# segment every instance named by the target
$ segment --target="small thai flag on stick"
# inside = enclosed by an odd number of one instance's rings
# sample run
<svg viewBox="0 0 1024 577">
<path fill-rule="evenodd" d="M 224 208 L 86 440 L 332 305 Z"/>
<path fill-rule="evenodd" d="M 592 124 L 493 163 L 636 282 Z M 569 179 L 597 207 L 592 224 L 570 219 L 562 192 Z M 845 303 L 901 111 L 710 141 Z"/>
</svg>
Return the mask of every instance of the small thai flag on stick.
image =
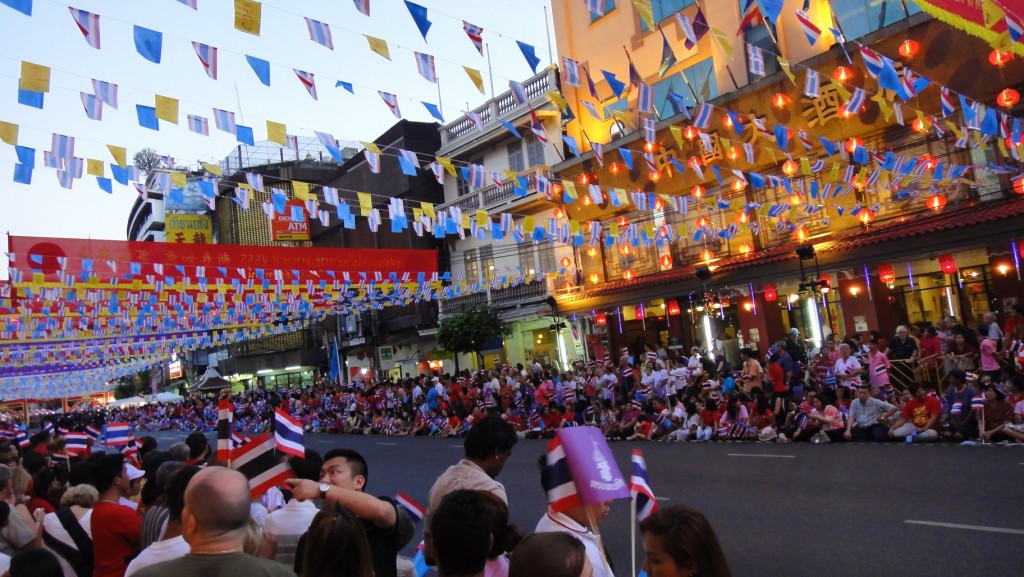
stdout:
<svg viewBox="0 0 1024 577">
<path fill-rule="evenodd" d="M 395 501 L 404 508 L 413 517 L 414 521 L 418 522 L 422 521 L 426 513 L 425 508 L 406 494 L 400 492 L 395 497 Z"/>
</svg>

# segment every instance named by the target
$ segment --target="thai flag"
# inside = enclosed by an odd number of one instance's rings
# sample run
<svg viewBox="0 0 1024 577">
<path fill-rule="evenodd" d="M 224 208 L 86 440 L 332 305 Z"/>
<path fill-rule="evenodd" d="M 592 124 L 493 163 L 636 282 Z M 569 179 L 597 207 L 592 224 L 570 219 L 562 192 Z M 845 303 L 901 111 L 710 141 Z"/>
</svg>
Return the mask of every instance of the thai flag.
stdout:
<svg viewBox="0 0 1024 577">
<path fill-rule="evenodd" d="M 370 0 L 353 0 L 355 6 L 358 11 L 366 16 L 370 17 Z"/>
<path fill-rule="evenodd" d="M 232 468 L 244 474 L 249 481 L 250 492 L 253 498 L 259 497 L 272 487 L 277 486 L 293 475 L 292 469 L 287 462 L 280 462 L 274 453 L 275 445 L 275 439 L 268 434 L 264 434 L 251 442 L 238 449 L 231 463 Z"/>
<path fill-rule="evenodd" d="M 258 191 L 264 191 L 264 184 L 263 175 L 258 173 L 251 172 L 247 172 L 245 175 L 246 180 L 250 187 Z"/>
<path fill-rule="evenodd" d="M 864 90 L 860 88 L 856 88 L 853 94 L 844 106 L 848 114 L 858 114 L 865 102 L 865 94 Z"/>
<path fill-rule="evenodd" d="M 482 121 L 478 114 L 474 112 L 470 111 L 466 111 L 465 114 L 467 118 L 471 121 L 478 130 L 483 130 Z"/>
<path fill-rule="evenodd" d="M 431 162 L 430 165 L 431 170 L 439 184 L 444 184 L 444 178 L 445 170 L 443 166 L 438 162 Z"/>
<path fill-rule="evenodd" d="M 804 91 L 804 95 L 813 99 L 817 99 L 820 95 L 820 77 L 818 72 L 812 69 L 808 69 L 806 73 Z"/>
<path fill-rule="evenodd" d="M 580 86 L 580 78 L 579 65 L 578 61 L 566 57 L 562 57 L 563 69 L 563 77 L 566 84 L 571 86 L 578 87 Z"/>
<path fill-rule="evenodd" d="M 947 117 L 955 111 L 955 106 L 953 98 L 948 88 L 943 86 L 940 90 L 941 106 L 943 117 Z"/>
<path fill-rule="evenodd" d="M 120 451 L 125 456 L 127 461 L 137 468 L 141 468 L 141 464 L 138 457 L 138 446 L 133 435 L 130 434 L 126 445 L 121 448 Z"/>
<path fill-rule="evenodd" d="M 600 143 L 592 143 L 592 149 L 595 158 L 600 166 L 603 166 L 604 152 L 604 145 Z"/>
<path fill-rule="evenodd" d="M 51 463 L 69 463 L 70 458 L 69 455 L 60 453 L 55 453 L 50 456 Z"/>
<path fill-rule="evenodd" d="M 810 44 L 814 45 L 822 33 L 821 29 L 813 23 L 809 16 L 803 10 L 796 10 L 795 12 L 796 18 L 805 34 Z"/>
<path fill-rule="evenodd" d="M 103 105 L 103 101 L 96 96 L 92 94 L 81 92 L 81 98 L 87 117 L 93 120 L 102 120 Z"/>
<path fill-rule="evenodd" d="M 599 17 L 601 17 L 605 15 L 604 7 L 607 0 L 586 0 L 587 9 L 593 14 Z"/>
<path fill-rule="evenodd" d="M 740 35 L 748 29 L 758 26 L 764 21 L 760 8 L 756 0 L 746 0 L 746 5 L 743 11 L 741 20 L 736 36 Z"/>
<path fill-rule="evenodd" d="M 755 45 L 748 43 L 747 46 L 749 69 L 751 73 L 761 76 L 765 76 L 765 67 L 763 55 L 761 49 Z"/>
<path fill-rule="evenodd" d="M 464 30 L 476 49 L 477 49 L 480 55 L 483 56 L 482 34 L 484 30 L 483 28 L 472 24 L 466 21 L 463 21 L 463 26 Z"/>
<path fill-rule="evenodd" d="M 28 447 L 31 443 L 29 437 L 25 431 L 19 430 L 16 434 L 16 439 L 19 446 L 24 449 Z"/>
<path fill-rule="evenodd" d="M 380 174 L 380 154 L 364 149 L 363 153 L 372 173 L 376 174 Z"/>
<path fill-rule="evenodd" d="M 531 109 L 531 130 L 541 142 L 545 144 L 549 142 L 549 138 L 544 128 L 535 111 Z"/>
<path fill-rule="evenodd" d="M 418 522 L 422 521 L 425 516 L 426 511 L 423 506 L 404 493 L 400 492 L 395 497 L 396 503 L 404 508 L 413 517 L 414 521 Z"/>
<path fill-rule="evenodd" d="M 53 133 L 51 140 L 51 149 L 49 153 L 59 159 L 68 159 L 74 157 L 75 141 L 74 137 Z"/>
<path fill-rule="evenodd" d="M 644 136 L 645 142 L 651 143 L 653 144 L 656 140 L 656 129 L 655 122 L 653 118 L 643 118 L 642 120 Z"/>
<path fill-rule="evenodd" d="M 250 439 L 238 433 L 239 432 L 232 431 L 230 441 L 232 450 L 238 449 L 240 447 L 248 443 Z"/>
<path fill-rule="evenodd" d="M 860 51 L 870 75 L 875 79 L 885 66 L 885 58 L 876 52 L 865 46 L 860 46 Z"/>
<path fill-rule="evenodd" d="M 1013 42 L 1019 42 L 1024 35 L 1024 17 L 1019 15 L 1013 16 L 1008 11 L 1004 13 L 1004 18 L 1010 37 Z"/>
<path fill-rule="evenodd" d="M 509 82 L 510 89 L 515 100 L 518 105 L 523 105 L 527 104 L 529 99 L 525 90 L 522 84 L 511 79 Z"/>
<path fill-rule="evenodd" d="M 201 134 L 205 136 L 209 136 L 209 130 L 208 119 L 203 117 L 189 114 L 187 118 L 188 129 L 193 132 Z"/>
<path fill-rule="evenodd" d="M 650 85 L 643 83 L 639 84 L 638 99 L 638 110 L 642 113 L 654 113 L 654 93 L 653 89 Z"/>
<path fill-rule="evenodd" d="M 42 423 L 41 432 L 52 435 L 55 429 L 53 423 L 49 421 Z"/>
<path fill-rule="evenodd" d="M 427 54 L 418 52 L 414 52 L 414 55 L 418 73 L 427 80 L 433 83 L 437 83 L 438 81 L 436 73 L 434 56 Z"/>
<path fill-rule="evenodd" d="M 66 442 L 66 450 L 70 453 L 83 453 L 88 451 L 88 435 L 85 433 L 69 433 L 65 436 Z"/>
<path fill-rule="evenodd" d="M 547 449 L 545 467 L 542 473 L 542 483 L 547 495 L 549 506 L 554 512 L 562 512 L 582 505 L 582 501 L 577 491 L 563 446 L 560 438 L 556 437 L 548 442 Z"/>
<path fill-rule="evenodd" d="M 200 61 L 209 77 L 215 80 L 217 79 L 217 48 L 194 41 L 193 40 L 192 45 Z"/>
<path fill-rule="evenodd" d="M 198 8 L 197 4 L 198 0 L 179 0 L 177 1 L 193 9 L 194 10 L 198 10 Z"/>
<path fill-rule="evenodd" d="M 237 134 L 237 126 L 235 120 L 235 113 L 215 108 L 213 109 L 215 124 L 216 128 L 223 131 L 233 134 Z"/>
<path fill-rule="evenodd" d="M 400 119 L 401 117 L 397 95 L 381 91 L 377 91 L 385 103 L 394 115 L 395 117 Z"/>
<path fill-rule="evenodd" d="M 305 449 L 303 443 L 303 431 L 302 424 L 279 408 L 275 410 L 275 422 L 274 431 L 276 447 L 278 451 L 300 457 L 305 457 Z"/>
<path fill-rule="evenodd" d="M 469 185 L 474 189 L 480 188 L 486 185 L 486 169 L 484 165 L 471 164 L 470 169 Z"/>
<path fill-rule="evenodd" d="M 125 422 L 109 423 L 106 427 L 106 445 L 110 447 L 117 446 L 126 446 L 133 437 L 131 432 L 129 423 Z"/>
<path fill-rule="evenodd" d="M 697 109 L 694 117 L 693 126 L 702 130 L 707 129 L 713 112 L 713 107 L 709 104 L 705 103 L 701 103 Z"/>
<path fill-rule="evenodd" d="M 984 408 L 984 396 L 978 395 L 972 398 L 971 402 L 971 406 L 972 410 L 981 412 Z"/>
<path fill-rule="evenodd" d="M 115 109 L 118 109 L 118 86 L 119 85 L 93 79 L 92 82 L 94 93 L 99 100 Z"/>
<path fill-rule="evenodd" d="M 329 25 L 325 23 L 305 17 L 308 30 L 311 40 L 331 50 L 334 49 L 332 36 Z"/>
<path fill-rule="evenodd" d="M 293 69 L 299 80 L 314 100 L 318 99 L 315 85 L 314 74 L 310 72 L 302 71 L 297 69 Z"/>
<path fill-rule="evenodd" d="M 96 49 L 100 49 L 100 40 L 99 15 L 75 8 L 69 7 L 70 14 L 74 19 L 84 37 L 89 45 Z"/>
<path fill-rule="evenodd" d="M 101 430 L 92 425 L 88 425 L 85 430 L 85 433 L 90 437 L 97 441 L 101 438 L 102 434 Z"/>
</svg>

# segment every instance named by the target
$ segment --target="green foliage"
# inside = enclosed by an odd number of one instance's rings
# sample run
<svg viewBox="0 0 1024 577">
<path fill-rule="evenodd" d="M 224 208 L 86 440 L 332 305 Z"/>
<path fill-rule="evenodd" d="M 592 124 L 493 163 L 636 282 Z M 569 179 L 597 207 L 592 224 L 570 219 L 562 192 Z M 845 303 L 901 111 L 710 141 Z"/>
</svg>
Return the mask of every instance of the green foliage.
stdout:
<svg viewBox="0 0 1024 577">
<path fill-rule="evenodd" d="M 498 337 L 510 336 L 511 328 L 501 320 L 499 312 L 496 308 L 489 306 L 484 306 L 446 317 L 440 322 L 436 337 L 438 344 L 446 351 L 454 353 L 475 353 L 478 357 L 484 344 Z"/>
</svg>

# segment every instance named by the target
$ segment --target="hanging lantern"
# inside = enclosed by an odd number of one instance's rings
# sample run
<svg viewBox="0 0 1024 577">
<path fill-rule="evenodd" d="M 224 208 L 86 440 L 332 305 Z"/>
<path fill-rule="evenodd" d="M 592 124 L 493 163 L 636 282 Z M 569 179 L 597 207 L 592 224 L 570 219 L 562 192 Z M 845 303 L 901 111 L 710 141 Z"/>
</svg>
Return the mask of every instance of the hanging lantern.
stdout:
<svg viewBox="0 0 1024 577">
<path fill-rule="evenodd" d="M 595 324 L 598 325 L 603 326 L 607 324 L 607 314 L 604 312 L 600 312 L 595 315 Z"/>
<path fill-rule="evenodd" d="M 1006 108 L 1012 108 L 1020 99 L 1020 95 L 1018 91 L 1011 88 L 1006 88 L 999 93 L 996 100 L 998 104 Z"/>
<path fill-rule="evenodd" d="M 753 252 L 753 245 L 750 243 L 742 243 L 738 248 L 740 254 L 748 254 Z"/>
<path fill-rule="evenodd" d="M 808 230 L 806 226 L 800 225 L 793 233 L 793 237 L 799 241 L 803 242 L 810 236 Z"/>
<path fill-rule="evenodd" d="M 654 210 L 662 210 L 664 207 L 664 201 L 659 197 L 655 198 Z"/>
<path fill-rule="evenodd" d="M 552 188 L 554 195 L 561 195 L 561 194 L 563 190 L 563 186 L 560 184 L 553 184 Z"/>
<path fill-rule="evenodd" d="M 560 261 L 562 268 L 569 268 L 572 263 L 572 260 L 568 257 L 563 257 Z"/>
<path fill-rule="evenodd" d="M 781 92 L 775 94 L 772 99 L 772 105 L 777 109 L 783 109 L 787 107 L 791 102 L 790 97 L 785 93 Z"/>
<path fill-rule="evenodd" d="M 923 117 L 920 117 L 915 119 L 912 123 L 911 127 L 914 131 L 919 133 L 923 133 L 928 131 L 930 127 L 930 122 Z"/>
<path fill-rule="evenodd" d="M 850 137 L 845 143 L 845 148 L 849 154 L 853 154 L 857 149 L 859 147 L 863 146 L 862 140 L 856 137 Z"/>
<path fill-rule="evenodd" d="M 660 265 L 664 268 L 668 268 L 672 266 L 673 262 L 673 259 L 671 255 L 662 255 L 659 260 Z"/>
<path fill-rule="evenodd" d="M 945 274 L 953 274 L 958 270 L 954 255 L 947 253 L 939 256 L 938 259 L 940 270 Z"/>
<path fill-rule="evenodd" d="M 901 56 L 907 59 L 913 59 L 920 50 L 920 44 L 916 41 L 908 38 L 901 43 L 898 50 Z"/>
<path fill-rule="evenodd" d="M 645 320 L 645 309 L 642 303 L 635 307 L 634 312 L 635 310 L 634 316 L 636 320 Z"/>
<path fill-rule="evenodd" d="M 589 177 L 586 173 L 582 173 L 578 178 L 578 182 L 581 184 L 585 185 L 589 183 Z"/>
<path fill-rule="evenodd" d="M 631 255 L 633 251 L 632 247 L 628 244 L 623 244 L 620 248 L 620 253 L 625 256 L 627 256 Z"/>
<path fill-rule="evenodd" d="M 731 160 L 734 160 L 738 159 L 739 153 L 736 147 L 732 146 L 731 145 L 727 153 L 727 157 Z"/>
<path fill-rule="evenodd" d="M 938 159 L 933 155 L 929 154 L 925 154 L 919 158 L 919 162 L 925 166 L 925 170 L 932 171 L 936 167 L 938 163 Z"/>
<path fill-rule="evenodd" d="M 788 197 L 788 202 L 793 206 L 797 206 L 801 205 L 804 201 L 803 196 L 799 192 L 795 192 Z"/>
<path fill-rule="evenodd" d="M 799 167 L 798 163 L 791 159 L 790 159 L 783 163 L 782 169 L 785 174 L 789 176 L 794 175 L 798 171 Z"/>
<path fill-rule="evenodd" d="M 710 226 L 710 222 L 708 218 L 706 217 L 702 216 L 698 218 L 696 223 L 699 228 L 706 228 Z"/>
<path fill-rule="evenodd" d="M 559 207 L 556 207 L 554 211 L 554 215 L 556 219 L 560 219 L 564 217 L 565 213 L 563 209 Z"/>
<path fill-rule="evenodd" d="M 748 183 L 742 180 L 737 178 L 730 187 L 735 192 L 744 191 Z"/>
<path fill-rule="evenodd" d="M 853 78 L 853 71 L 849 68 L 845 66 L 839 66 L 834 70 L 833 75 L 834 79 L 840 82 L 846 82 Z"/>
<path fill-rule="evenodd" d="M 1016 178 L 1013 182 L 1013 189 L 1016 194 L 1024 195 L 1024 176 Z"/>
<path fill-rule="evenodd" d="M 627 281 L 631 281 L 635 279 L 635 272 L 631 269 L 627 269 L 623 274 L 623 279 Z"/>
<path fill-rule="evenodd" d="M 645 152 L 649 153 L 653 153 L 655 149 L 655 144 L 652 142 L 645 142 L 644 147 Z"/>
<path fill-rule="evenodd" d="M 590 206 L 592 205 L 592 201 L 591 196 L 587 195 L 583 197 L 583 201 L 582 202 L 584 206 Z"/>
<path fill-rule="evenodd" d="M 597 257 L 598 253 L 598 251 L 597 247 L 593 246 L 592 246 L 587 249 L 586 253 L 588 257 L 593 258 Z"/>
<path fill-rule="evenodd" d="M 688 159 L 687 164 L 691 166 L 702 166 L 703 162 L 701 158 L 697 156 L 692 156 Z"/>
<path fill-rule="evenodd" d="M 684 137 L 689 140 L 693 140 L 699 136 L 700 132 L 696 127 L 692 126 L 688 126 L 684 132 Z"/>
<path fill-rule="evenodd" d="M 677 316 L 681 314 L 681 309 L 679 304 L 676 299 L 670 299 L 667 304 L 667 311 L 670 316 Z"/>
<path fill-rule="evenodd" d="M 594 284 L 596 284 L 599 282 L 600 278 L 599 274 L 595 272 L 596 273 L 592 273 L 589 277 L 590 282 Z"/>
<path fill-rule="evenodd" d="M 733 123 L 731 115 L 727 114 L 722 118 L 722 123 L 723 127 L 727 128 L 731 128 L 733 127 Z"/>
<path fill-rule="evenodd" d="M 699 199 L 704 197 L 706 193 L 705 188 L 701 185 L 697 184 L 691 189 L 691 193 L 695 198 Z"/>
<path fill-rule="evenodd" d="M 618 162 L 612 162 L 609 167 L 609 171 L 614 175 L 616 175 L 620 172 L 621 168 Z"/>
<path fill-rule="evenodd" d="M 714 252 L 706 248 L 701 251 L 700 256 L 700 260 L 704 262 L 708 262 L 715 258 Z"/>
<path fill-rule="evenodd" d="M 777 291 L 775 285 L 771 284 L 767 284 L 763 286 L 764 298 L 765 302 L 776 302 L 778 297 Z"/>
<path fill-rule="evenodd" d="M 995 49 L 990 52 L 989 61 L 993 66 L 1001 67 L 1008 63 L 1013 57 L 1012 53 Z"/>
<path fill-rule="evenodd" d="M 947 200 L 942 194 L 937 194 L 929 198 L 926 202 L 927 207 L 935 212 L 939 212 L 946 206 Z"/>
<path fill-rule="evenodd" d="M 895 276 L 892 265 L 887 263 L 883 263 L 878 266 L 878 270 L 879 278 L 883 284 L 888 284 L 895 282 Z"/>
<path fill-rule="evenodd" d="M 862 224 L 867 225 L 874 219 L 874 214 L 872 210 L 867 209 L 863 209 L 859 211 L 857 216 Z"/>
<path fill-rule="evenodd" d="M 624 215 L 619 217 L 618 217 L 617 221 L 616 221 L 619 227 L 625 227 L 629 225 L 629 219 Z"/>
<path fill-rule="evenodd" d="M 653 182 L 658 182 L 660 179 L 660 172 L 658 171 L 653 171 L 653 170 L 648 173 L 648 178 Z"/>
</svg>

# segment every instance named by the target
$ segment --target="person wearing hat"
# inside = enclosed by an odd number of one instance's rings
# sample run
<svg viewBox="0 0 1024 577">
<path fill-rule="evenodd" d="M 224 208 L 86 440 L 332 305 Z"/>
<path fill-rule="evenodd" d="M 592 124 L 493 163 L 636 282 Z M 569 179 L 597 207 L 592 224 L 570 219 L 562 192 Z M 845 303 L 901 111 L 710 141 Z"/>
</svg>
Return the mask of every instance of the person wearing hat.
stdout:
<svg viewBox="0 0 1024 577">
<path fill-rule="evenodd" d="M 138 510 L 138 502 L 132 499 L 138 497 L 141 491 L 142 479 L 145 475 L 144 471 L 136 467 L 131 462 L 125 462 L 125 470 L 128 480 L 129 485 L 127 493 L 119 498 L 119 503 L 134 510 Z"/>
</svg>

